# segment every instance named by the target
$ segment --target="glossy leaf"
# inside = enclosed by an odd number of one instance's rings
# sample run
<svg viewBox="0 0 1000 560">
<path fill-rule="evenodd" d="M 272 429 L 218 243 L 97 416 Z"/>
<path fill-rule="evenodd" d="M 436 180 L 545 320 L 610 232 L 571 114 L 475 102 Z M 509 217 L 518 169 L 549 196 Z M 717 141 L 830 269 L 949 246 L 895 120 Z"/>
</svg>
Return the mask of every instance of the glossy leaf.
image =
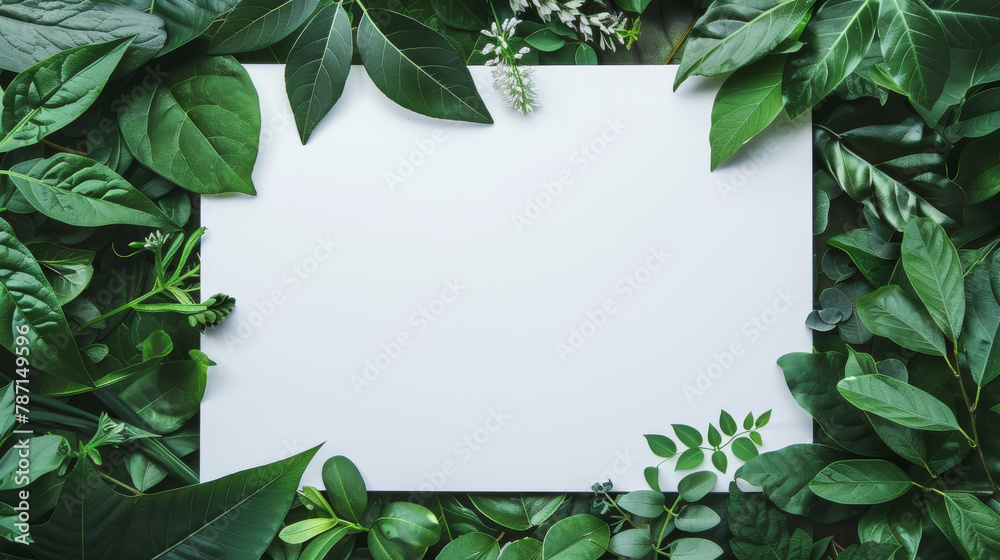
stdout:
<svg viewBox="0 0 1000 560">
<path fill-rule="evenodd" d="M 648 434 L 644 436 L 651 451 L 658 457 L 667 458 L 673 457 L 677 451 L 676 443 L 670 438 L 665 436 L 652 434 Z"/>
<path fill-rule="evenodd" d="M 54 292 L 60 304 L 64 305 L 78 296 L 88 285 L 93 277 L 94 269 L 92 264 L 96 253 L 92 251 L 69 248 L 52 243 L 42 242 L 37 242 L 26 245 L 42 269 Z"/>
<path fill-rule="evenodd" d="M 166 42 L 159 54 L 165 54 L 178 48 L 197 38 L 207 31 L 216 18 L 232 9 L 239 0 L 157 0 L 152 3 L 151 13 L 161 19 L 167 32 Z"/>
<path fill-rule="evenodd" d="M 0 153 L 40 142 L 44 137 L 70 123 L 82 114 L 97 100 L 130 43 L 131 39 L 122 39 L 106 43 L 82 46 L 57 53 L 26 69 L 16 76 L 3 94 L 2 112 L 0 114 Z"/>
<path fill-rule="evenodd" d="M 333 528 L 337 525 L 337 520 L 329 517 L 322 517 L 318 518 L 310 518 L 294 523 L 283 528 L 278 535 L 283 541 L 292 544 L 300 544 Z"/>
<path fill-rule="evenodd" d="M 948 519 L 954 532 L 968 557 L 974 560 L 985 560 L 998 557 L 1000 550 L 1000 516 L 977 498 L 969 494 L 953 493 L 949 492 L 944 500 Z"/>
<path fill-rule="evenodd" d="M 350 20 L 340 1 L 321 8 L 300 34 L 289 52 L 285 67 L 285 85 L 302 143 L 305 144 L 315 128 L 334 105 L 343 92 L 350 69 L 353 48 Z"/>
<path fill-rule="evenodd" d="M 947 351 L 944 336 L 922 305 L 907 294 L 897 285 L 883 287 L 863 297 L 858 300 L 858 314 L 865 326 L 876 335 L 885 337 L 905 348 L 916 351 L 937 356 L 945 356 Z"/>
<path fill-rule="evenodd" d="M 993 198 L 1000 190 L 1000 140 L 992 137 L 988 137 L 972 141 L 963 148 L 960 155 L 957 174 L 955 180 L 963 189 L 967 193 L 968 204 L 977 204 Z"/>
<path fill-rule="evenodd" d="M 745 143 L 767 127 L 782 111 L 781 88 L 784 57 L 773 56 L 739 69 L 729 76 L 718 91 L 713 105 L 709 138 L 712 153 L 711 166 L 712 170 L 734 154 Z"/>
<path fill-rule="evenodd" d="M 235 560 L 261 556 L 276 533 L 295 496 L 295 491 L 305 467 L 318 448 L 313 449 L 276 463 L 244 471 L 213 481 L 154 494 L 131 496 L 119 495 L 104 482 L 89 461 L 81 460 L 63 487 L 63 495 L 77 497 L 58 508 L 47 523 L 32 528 L 33 543 L 30 550 L 38 560 L 64 560 L 72 558 L 149 558 L 171 556 L 193 560 Z M 121 527 L 128 525 L 134 531 L 133 535 L 146 538 L 122 538 Z M 183 504 L 185 515 L 178 515 L 178 504 Z"/>
<path fill-rule="evenodd" d="M 962 270 L 956 249 L 941 226 L 927 218 L 914 218 L 904 227 L 902 247 L 902 265 L 913 288 L 934 321 L 951 341 L 956 341 L 961 333 L 965 314 L 965 297 Z"/>
<path fill-rule="evenodd" d="M 943 92 L 950 70 L 951 60 L 947 46 L 948 40 L 938 18 L 922 0 L 881 0 L 877 26 L 883 55 L 892 80 L 906 91 L 913 102 L 927 108 L 932 107 Z"/>
<path fill-rule="evenodd" d="M 836 462 L 820 471 L 809 484 L 809 488 L 820 497 L 842 504 L 878 504 L 897 498 L 913 488 L 913 483 L 905 472 L 887 461 L 872 459 L 856 459 Z"/>
<path fill-rule="evenodd" d="M 596 560 L 602 556 L 605 548 L 610 544 L 610 529 L 604 521 L 590 515 L 575 515 L 561 520 L 552 525 L 547 532 L 543 541 L 542 554 L 542 560 Z"/>
<path fill-rule="evenodd" d="M 735 435 L 738 429 L 735 419 L 729 413 L 724 410 L 721 410 L 719 423 L 722 433 L 729 437 L 731 437 Z"/>
<path fill-rule="evenodd" d="M 491 21 L 490 6 L 486 0 L 430 0 L 430 4 L 437 15 L 446 25 L 458 29 L 478 31 L 489 28 L 489 22 Z"/>
<path fill-rule="evenodd" d="M 982 91 L 970 97 L 962 107 L 961 119 L 954 125 L 953 130 L 955 136 L 971 138 L 979 138 L 1000 130 L 1000 88 L 990 88 Z"/>
<path fill-rule="evenodd" d="M 837 385 L 838 391 L 849 401 L 862 410 L 882 417 L 910 428 L 931 431 L 941 431 L 960 430 L 955 414 L 949 407 L 930 394 L 905 382 L 883 375 L 862 375 L 841 380 Z"/>
<path fill-rule="evenodd" d="M 406 502 L 393 502 L 384 507 L 378 518 L 372 526 L 367 538 L 369 549 L 376 559 L 420 557 L 425 549 L 437 543 L 441 535 L 441 527 L 434 514 L 422 506 Z"/>
<path fill-rule="evenodd" d="M 1000 374 L 1000 319 L 1000 306 L 993 294 L 989 272 L 983 264 L 972 268 L 965 276 L 966 311 L 963 338 L 968 367 L 974 381 L 980 386 L 986 385 Z"/>
<path fill-rule="evenodd" d="M 213 37 L 207 48 L 208 54 L 230 54 L 253 51 L 270 45 L 284 38 L 305 22 L 317 7 L 319 0 L 281 0 L 277 2 L 270 0 L 241 0 L 227 15 L 225 20 Z"/>
<path fill-rule="evenodd" d="M 436 558 L 436 560 L 498 560 L 500 553 L 500 548 L 497 540 L 486 534 L 477 532 L 464 535 L 459 537 L 447 544 Z"/>
<path fill-rule="evenodd" d="M 919 521 L 923 514 L 917 506 L 902 498 L 891 502 L 878 505 L 871 508 L 858 520 L 858 535 L 862 542 L 875 542 L 899 547 L 895 554 L 891 556 L 889 560 L 915 560 L 923 531 L 923 524 Z"/>
<path fill-rule="evenodd" d="M 749 461 L 759 454 L 757 447 L 753 441 L 746 437 L 740 437 L 733 441 L 732 447 L 734 455 L 742 461 Z"/>
<path fill-rule="evenodd" d="M 509 543 L 504 546 L 501 552 L 499 560 L 541 560 L 541 555 L 542 543 L 536 539 L 528 538 L 524 538 Z"/>
<path fill-rule="evenodd" d="M 188 190 L 204 194 L 230 192 L 255 193 L 250 174 L 257 156 L 260 130 L 260 108 L 255 88 L 243 67 L 231 57 L 199 57 L 172 70 L 164 80 L 125 107 L 119 116 L 121 129 L 127 143 L 137 160 L 165 178 Z"/>
<path fill-rule="evenodd" d="M 702 445 L 703 441 L 703 437 L 697 429 L 686 425 L 678 424 L 673 424 L 672 427 L 679 440 L 688 447 L 693 448 Z"/>
<path fill-rule="evenodd" d="M 806 27 L 802 36 L 804 47 L 796 53 L 789 55 L 783 71 L 781 86 L 785 110 L 792 119 L 797 118 L 829 94 L 858 67 L 868 51 L 875 36 L 875 24 L 879 4 L 873 0 L 832 0 L 822 4 Z"/>
<path fill-rule="evenodd" d="M 695 24 L 687 41 L 674 84 L 674 90 L 691 75 L 713 76 L 731 71 L 761 59 L 784 40 L 790 36 L 811 9 L 814 0 L 716 0 Z"/>
<path fill-rule="evenodd" d="M 487 494 L 469 495 L 473 505 L 485 516 L 503 527 L 517 531 L 523 531 L 543 523 L 554 514 L 565 499 L 565 496 L 534 496 L 528 495 L 500 496 Z"/>
<path fill-rule="evenodd" d="M 689 448 L 682 453 L 678 458 L 675 467 L 675 471 L 686 470 L 697 468 L 703 463 L 705 456 L 703 450 L 696 448 Z"/>
<path fill-rule="evenodd" d="M 206 388 L 208 367 L 213 364 L 204 354 L 197 350 L 191 350 L 191 360 L 174 361 L 161 364 L 155 371 L 136 379 L 120 392 L 120 397 L 133 408 L 153 430 L 159 433 L 170 433 L 178 429 L 198 413 L 200 404 Z"/>
<path fill-rule="evenodd" d="M 68 224 L 85 227 L 94 227 L 116 224 L 136 225 L 154 228 L 175 228 L 173 222 L 152 202 L 113 170 L 89 158 L 67 153 L 58 153 L 46 159 L 32 160 L 14 166 L 10 172 L 13 182 L 21 194 L 35 209 L 49 217 Z"/>
<path fill-rule="evenodd" d="M 406 16 L 385 10 L 369 9 L 359 23 L 357 35 L 358 50 L 366 70 L 378 88 L 389 98 L 405 108 L 432 117 L 488 124 L 494 122 L 477 91 L 469 70 L 451 44 L 434 30 Z"/>
<path fill-rule="evenodd" d="M 70 459 L 72 451 L 69 443 L 63 436 L 50 434 L 20 439 L 25 436 L 18 436 L 17 445 L 9 448 L 0 459 L 0 490 L 19 490 L 24 488 L 29 480 L 36 480 L 47 473 L 58 470 L 62 464 Z M 25 461 L 29 464 L 27 470 L 21 461 Z M 25 446 L 20 445 L 22 441 L 27 442 Z"/>
<path fill-rule="evenodd" d="M 357 467 L 348 458 L 341 456 L 335 456 L 325 461 L 322 471 L 322 477 L 326 493 L 337 516 L 356 524 L 361 523 L 368 503 L 368 497 L 365 482 Z"/>
</svg>

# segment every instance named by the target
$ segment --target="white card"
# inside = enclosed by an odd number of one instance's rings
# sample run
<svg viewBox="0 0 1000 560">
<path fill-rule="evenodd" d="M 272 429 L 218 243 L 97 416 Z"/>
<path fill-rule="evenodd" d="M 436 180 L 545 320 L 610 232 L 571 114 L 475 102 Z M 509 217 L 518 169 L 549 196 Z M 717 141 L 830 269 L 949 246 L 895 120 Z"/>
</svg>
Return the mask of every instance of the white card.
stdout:
<svg viewBox="0 0 1000 560">
<path fill-rule="evenodd" d="M 203 349 L 215 362 L 202 408 L 201 475 L 206 480 L 283 458 L 325 441 L 302 483 L 321 486 L 320 469 L 327 456 L 346 455 L 358 465 L 372 491 L 587 491 L 593 483 L 611 479 L 617 491 L 646 488 L 642 470 L 661 461 L 648 450 L 643 434 L 673 435 L 671 424 L 690 424 L 704 431 L 724 408 L 738 419 L 773 409 L 771 422 L 762 431 L 765 451 L 812 440 L 811 420 L 792 400 L 776 362 L 780 355 L 812 347 L 804 320 L 812 306 L 812 230 L 811 137 L 807 119 L 774 125 L 714 173 L 709 173 L 709 112 L 719 80 L 692 79 L 672 94 L 675 66 L 538 67 L 534 74 L 542 106 L 525 118 L 506 107 L 491 87 L 488 68 L 470 68 L 496 123 L 488 126 L 430 119 L 399 108 L 381 94 L 360 67 L 353 67 L 344 94 L 305 147 L 298 139 L 279 66 L 250 66 L 262 103 L 263 133 L 254 177 L 258 196 L 203 197 L 203 296 L 222 291 L 237 298 L 236 312 L 203 339 Z M 681 475 L 670 460 L 662 468 L 662 488 L 674 488 Z M 729 477 L 739 463 L 730 453 Z"/>
</svg>

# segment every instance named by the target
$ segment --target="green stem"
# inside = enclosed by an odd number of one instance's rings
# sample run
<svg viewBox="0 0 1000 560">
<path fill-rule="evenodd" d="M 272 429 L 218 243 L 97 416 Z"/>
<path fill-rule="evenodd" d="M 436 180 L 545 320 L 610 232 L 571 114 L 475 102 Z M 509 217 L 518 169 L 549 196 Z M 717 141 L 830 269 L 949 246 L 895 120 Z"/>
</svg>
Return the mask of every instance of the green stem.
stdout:
<svg viewBox="0 0 1000 560">
<path fill-rule="evenodd" d="M 612 497 L 606 494 L 605 495 L 605 499 L 609 501 L 611 504 L 628 523 L 634 528 L 639 528 L 627 513 L 623 511 Z"/>
<path fill-rule="evenodd" d="M 74 333 L 79 333 L 84 329 L 102 321 L 121 312 L 125 311 L 142 302 L 158 294 L 163 291 L 163 287 L 158 289 L 155 289 L 144 295 L 137 298 L 132 301 L 125 304 L 92 320 L 85 323 L 75 329 Z"/>
<path fill-rule="evenodd" d="M 978 389 L 975 403 L 971 400 L 961 376 L 960 370 L 959 351 L 957 341 L 954 345 L 955 364 L 953 368 L 949 359 L 946 359 L 960 387 L 962 396 L 968 411 L 971 425 L 972 437 L 960 430 L 969 442 L 971 446 L 975 449 L 979 457 L 988 481 L 995 496 L 1000 496 L 1000 489 L 994 480 L 980 443 L 976 418 L 976 408 L 978 404 L 979 394 Z"/>
<path fill-rule="evenodd" d="M 141 491 L 110 476 L 104 473 L 97 469 L 97 473 L 103 478 L 127 490 L 135 495 L 140 495 L 143 493 Z M 84 456 L 79 460 L 88 460 Z"/>
</svg>

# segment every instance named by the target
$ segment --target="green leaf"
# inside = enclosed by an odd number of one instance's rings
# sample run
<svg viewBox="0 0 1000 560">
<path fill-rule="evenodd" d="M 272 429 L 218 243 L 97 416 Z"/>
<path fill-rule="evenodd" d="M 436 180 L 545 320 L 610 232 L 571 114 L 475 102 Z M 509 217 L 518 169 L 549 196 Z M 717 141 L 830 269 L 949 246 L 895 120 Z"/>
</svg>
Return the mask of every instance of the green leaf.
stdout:
<svg viewBox="0 0 1000 560">
<path fill-rule="evenodd" d="M 746 430 L 751 430 L 754 426 L 754 417 L 751 411 L 745 418 L 743 422 L 743 428 Z"/>
<path fill-rule="evenodd" d="M 392 502 L 384 508 L 368 534 L 369 549 L 378 557 L 394 558 L 393 552 L 399 550 L 407 551 L 411 550 L 422 551 L 438 542 L 441 536 L 441 526 L 432 512 L 422 506 L 406 502 Z M 388 554 L 379 554 L 375 550 L 385 550 Z M 422 553 L 413 557 L 421 557 Z"/>
<path fill-rule="evenodd" d="M 840 552 L 837 556 L 837 560 L 891 560 L 897 551 L 897 547 L 893 545 L 871 542 L 865 542 L 849 546 Z"/>
<path fill-rule="evenodd" d="M 553 515 L 566 498 L 562 495 L 550 496 L 537 496 L 525 495 L 503 496 L 484 494 L 469 496 L 474 506 L 485 516 L 503 527 L 517 531 L 524 531 L 534 526 L 540 525 Z"/>
<path fill-rule="evenodd" d="M 948 492 L 945 498 L 945 506 L 948 519 L 954 532 L 969 558 L 976 560 L 984 560 L 997 558 L 1000 552 L 1000 516 L 973 495 L 954 492 Z"/>
<path fill-rule="evenodd" d="M 288 36 L 306 21 L 313 14 L 320 0 L 281 0 L 277 2 L 270 0 L 241 0 L 228 14 L 225 20 L 213 37 L 207 48 L 208 54 L 231 54 L 252 51 L 266 47 Z"/>
<path fill-rule="evenodd" d="M 687 475 L 680 480 L 677 487 L 680 498 L 689 503 L 693 503 L 699 501 L 714 489 L 718 479 L 718 475 L 711 471 L 702 471 L 693 473 Z"/>
<path fill-rule="evenodd" d="M 577 65 L 598 65 L 598 58 L 595 50 L 590 46 L 584 43 L 577 46 L 577 47 L 574 53 L 574 63 Z"/>
<path fill-rule="evenodd" d="M 729 413 L 724 410 L 721 410 L 719 423 L 722 433 L 728 437 L 734 436 L 738 430 L 738 426 L 734 418 Z"/>
<path fill-rule="evenodd" d="M 559 35 L 550 29 L 539 25 L 538 29 L 531 31 L 525 30 L 529 33 L 523 37 L 526 43 L 539 51 L 546 52 L 553 52 L 563 48 L 566 44 L 566 38 Z"/>
<path fill-rule="evenodd" d="M 864 228 L 858 228 L 832 237 L 827 240 L 830 246 L 845 252 L 852 262 L 862 274 L 868 282 L 877 287 L 887 284 L 891 276 L 891 264 L 874 251 L 871 244 L 871 230 Z M 871 289 L 865 286 L 865 293 L 869 293 Z M 850 320 L 859 321 L 855 315 Z"/>
<path fill-rule="evenodd" d="M 153 228 L 175 228 L 173 222 L 152 202 L 113 170 L 89 158 L 67 153 L 58 153 L 49 158 L 32 160 L 14 166 L 10 171 L 13 182 L 23 197 L 38 211 L 58 221 L 81 227 L 94 227 L 116 224 L 138 225 Z"/>
<path fill-rule="evenodd" d="M 26 247 L 20 243 L 11 227 L 0 218 L 0 323 L 10 326 L 0 329 L 0 344 L 10 352 L 15 352 L 15 346 L 23 346 L 28 349 L 31 366 L 65 382 L 93 387 L 93 382 L 83 361 L 74 338 L 58 300 L 37 262 Z M 32 391 L 44 394 L 58 381 L 42 376 L 36 376 L 32 382 Z M 18 344 L 14 343 L 21 334 L 27 339 Z"/>
<path fill-rule="evenodd" d="M 686 425 L 672 424 L 672 427 L 679 440 L 688 447 L 692 448 L 700 446 L 703 442 L 703 438 L 700 432 L 694 428 Z"/>
<path fill-rule="evenodd" d="M 278 535 L 283 541 L 292 544 L 300 544 L 329 530 L 334 528 L 338 523 L 337 519 L 325 517 L 307 519 L 294 523 L 283 528 Z"/>
<path fill-rule="evenodd" d="M 531 538 L 524 538 L 509 543 L 504 546 L 501 552 L 499 560 L 540 560 L 541 556 L 542 542 Z"/>
<path fill-rule="evenodd" d="M 92 279 L 94 271 L 93 263 L 95 252 L 86 250 L 70 248 L 47 242 L 36 242 L 25 245 L 41 267 L 55 294 L 60 304 L 64 305 L 77 297 L 85 289 Z"/>
<path fill-rule="evenodd" d="M 860 409 L 893 421 L 909 428 L 932 431 L 959 431 L 960 427 L 951 408 L 923 390 L 893 378 L 883 375 L 862 375 L 841 380 L 837 385 L 838 391 L 849 401 Z"/>
<path fill-rule="evenodd" d="M 645 467 L 643 472 L 644 478 L 647 483 L 652 490 L 659 492 L 661 491 L 659 480 L 659 467 L 649 466 L 651 467 Z"/>
<path fill-rule="evenodd" d="M 159 54 L 163 55 L 176 49 L 201 36 L 219 16 L 229 11 L 237 4 L 239 0 L 157 0 L 152 3 L 151 13 L 161 19 L 167 32 L 166 42 Z"/>
<path fill-rule="evenodd" d="M 956 341 L 961 333 L 965 312 L 965 296 L 962 270 L 956 249 L 941 226 L 928 218 L 914 218 L 904 228 L 902 246 L 902 265 L 914 290 L 927 309 L 933 320 L 950 340 Z"/>
<path fill-rule="evenodd" d="M 965 346 L 965 353 L 972 378 L 980 386 L 986 385 L 1000 374 L 1000 341 L 997 336 L 1000 332 L 1000 306 L 993 294 L 989 272 L 985 265 L 974 265 L 966 274 L 964 280 L 965 285 L 966 311 L 962 340 Z"/>
<path fill-rule="evenodd" d="M 707 435 L 707 440 L 710 447 L 716 448 L 721 445 L 722 436 L 718 430 L 713 424 L 709 424 Z"/>
<path fill-rule="evenodd" d="M 687 41 L 680 66 L 677 72 L 674 84 L 674 90 L 691 75 L 713 76 L 738 69 L 762 58 L 790 36 L 811 9 L 814 0 L 716 0 L 694 26 Z"/>
<path fill-rule="evenodd" d="M 487 534 L 475 532 L 461 536 L 447 544 L 435 560 L 498 560 L 500 553 L 500 548 L 497 540 Z"/>
<path fill-rule="evenodd" d="M 704 460 L 704 451 L 697 448 L 689 448 L 680 455 L 675 466 L 675 471 L 694 469 L 701 465 Z"/>
<path fill-rule="evenodd" d="M 134 70 L 154 57 L 164 45 L 165 37 L 162 21 L 158 18 L 119 3 L 72 0 L 23 0 L 0 3 L 0 68 L 20 72 L 46 58 L 68 49 L 134 38 L 124 59 L 120 72 Z"/>
<path fill-rule="evenodd" d="M 824 468 L 832 463 L 849 457 L 848 453 L 829 447 L 816 444 L 794 444 L 779 450 L 763 453 L 739 467 L 734 476 L 762 489 L 764 493 L 772 503 L 790 514 L 805 516 L 819 523 L 835 523 L 859 514 L 856 509 L 834 504 L 820 498 L 809 489 L 809 483 Z"/>
<path fill-rule="evenodd" d="M 784 68 L 781 84 L 784 107 L 790 118 L 797 118 L 829 94 L 855 70 L 864 58 L 875 36 L 875 23 L 879 4 L 873 0 L 833 0 L 822 4 L 806 27 L 802 37 L 805 46 L 799 51 L 789 56 Z"/>
<path fill-rule="evenodd" d="M 676 526 L 679 530 L 691 533 L 695 533 L 708 530 L 718 525 L 721 520 L 720 516 L 713 510 L 707 506 L 696 504 L 684 506 L 681 510 L 675 520 Z"/>
<path fill-rule="evenodd" d="M 713 105 L 709 140 L 711 148 L 711 166 L 712 170 L 734 154 L 745 143 L 767 127 L 782 110 L 781 88 L 784 57 L 771 56 L 751 65 L 739 69 L 729 76 L 718 91 Z"/>
<path fill-rule="evenodd" d="M 945 356 L 947 351 L 943 335 L 922 305 L 907 294 L 898 286 L 892 285 L 881 288 L 857 300 L 858 315 L 866 327 L 873 333 L 890 339 L 904 348 L 936 356 Z"/>
<path fill-rule="evenodd" d="M 340 97 L 344 89 L 349 72 L 353 50 L 350 21 L 341 1 L 321 8 L 297 38 L 288 55 L 285 68 L 285 86 L 302 142 L 304 145 L 316 127 Z"/>
<path fill-rule="evenodd" d="M 990 199 L 1000 192 L 1000 150 L 1000 140 L 991 137 L 974 140 L 963 148 L 959 157 L 958 170 L 955 180 L 962 188 L 967 196 L 968 204 L 977 204 Z"/>
<path fill-rule="evenodd" d="M 260 111 L 257 93 L 244 68 L 231 57 L 198 57 L 170 71 L 164 80 L 124 107 L 119 115 L 121 130 L 130 149 L 138 161 L 169 180 L 186 189 L 203 194 L 230 192 L 255 193 L 250 174 L 257 156 L 260 130 Z"/>
<path fill-rule="evenodd" d="M 602 556 L 605 548 L 610 544 L 610 529 L 604 521 L 590 515 L 575 515 L 561 520 L 552 525 L 547 532 L 543 541 L 542 552 L 542 560 L 596 560 Z"/>
<path fill-rule="evenodd" d="M 477 91 L 470 72 L 452 45 L 434 30 L 408 17 L 387 10 L 371 9 L 366 12 L 358 26 L 357 41 L 359 54 L 366 70 L 378 88 L 393 101 L 405 108 L 433 117 L 488 124 L 494 122 Z"/>
<path fill-rule="evenodd" d="M 43 435 L 16 441 L 16 445 L 10 447 L 0 460 L 0 490 L 8 490 L 23 489 L 29 481 L 34 481 L 45 474 L 57 470 L 70 457 L 72 452 L 69 442 L 62 435 Z M 26 470 L 21 461 L 27 461 L 29 465 Z"/>
<path fill-rule="evenodd" d="M 345 559 L 353 548 L 354 537 L 350 537 L 356 530 L 346 526 L 339 526 L 312 539 L 302 551 L 297 560 L 323 560 L 327 558 Z"/>
<path fill-rule="evenodd" d="M 430 4 L 439 18 L 448 26 L 463 30 L 480 31 L 489 27 L 490 13 L 490 4 L 485 0 L 430 0 Z"/>
<path fill-rule="evenodd" d="M 727 501 L 728 523 L 732 536 L 729 542 L 736 557 L 742 559 L 767 560 L 810 560 L 812 540 L 801 530 L 796 530 L 794 538 L 789 533 L 790 529 L 788 519 L 777 508 L 767 507 L 763 499 L 757 493 L 743 493 L 735 482 L 730 482 L 730 495 Z"/>
<path fill-rule="evenodd" d="M 344 456 L 335 456 L 330 458 L 323 464 L 322 477 L 326 492 L 334 511 L 338 517 L 359 525 L 363 521 L 368 502 L 367 490 L 363 477 L 352 461 Z"/>
<path fill-rule="evenodd" d="M 956 137 L 978 138 L 991 134 L 1000 128 L 1000 88 L 990 88 L 982 91 L 970 97 L 962 107 L 961 118 L 950 130 Z"/>
<path fill-rule="evenodd" d="M 670 558 L 678 560 L 713 560 L 721 556 L 724 552 L 722 548 L 710 540 L 698 538 L 681 538 L 674 541 L 670 544 Z"/>
<path fill-rule="evenodd" d="M 81 460 L 67 480 L 61 494 L 68 498 L 55 511 L 49 522 L 32 528 L 33 543 L 30 548 L 38 560 L 65 560 L 69 558 L 148 558 L 173 557 L 194 560 L 240 560 L 260 557 L 271 542 L 291 504 L 302 473 L 318 447 L 282 461 L 233 474 L 214 481 L 149 495 L 125 496 L 112 491 L 88 460 Z M 138 535 L 152 538 L 123 539 L 121 529 L 127 526 Z M 176 504 L 185 504 L 182 513 Z"/>
<path fill-rule="evenodd" d="M 921 519 L 924 513 L 908 500 L 902 498 L 891 502 L 877 505 L 869 509 L 860 519 L 858 523 L 858 535 L 862 542 L 874 542 L 901 547 L 890 559 L 901 560 L 915 560 L 922 535 L 922 527 Z"/>
<path fill-rule="evenodd" d="M 913 102 L 926 108 L 931 108 L 942 94 L 949 74 L 951 62 L 947 38 L 938 18 L 922 0 L 881 0 L 877 26 L 883 55 L 892 80 L 906 91 Z"/>
<path fill-rule="evenodd" d="M 629 558 L 644 558 L 652 549 L 652 539 L 649 531 L 640 529 L 628 529 L 614 535 L 610 540 L 609 549 L 615 554 Z"/>
<path fill-rule="evenodd" d="M 740 437 L 733 441 L 732 447 L 734 456 L 745 462 L 751 460 L 759 454 L 757 447 L 753 441 L 746 437 Z"/>
<path fill-rule="evenodd" d="M 839 460 L 819 472 L 809 484 L 809 488 L 819 496 L 832 501 L 845 504 L 877 504 L 892 500 L 904 494 L 913 487 L 913 482 L 900 468 L 886 461 L 874 459 Z"/>
<path fill-rule="evenodd" d="M 133 408 L 140 417 L 157 433 L 170 433 L 180 428 L 197 413 L 206 387 L 208 367 L 213 364 L 206 355 L 197 350 L 191 350 L 191 360 L 164 362 L 154 371 L 136 379 L 120 392 L 120 397 Z M 167 336 L 161 331 L 157 331 L 162 336 Z"/>
<path fill-rule="evenodd" d="M 677 448 L 675 442 L 667 436 L 651 434 L 645 434 L 645 438 L 651 451 L 658 457 L 667 458 L 673 457 L 677 452 Z"/>
<path fill-rule="evenodd" d="M 40 142 L 47 135 L 67 125 L 86 111 L 98 98 L 132 40 L 120 39 L 111 42 L 77 47 L 57 53 L 24 70 L 13 79 L 3 95 L 2 112 L 0 116 L 0 153 Z"/>
<path fill-rule="evenodd" d="M 712 463 L 715 468 L 722 473 L 725 473 L 728 467 L 728 458 L 724 451 L 717 450 L 712 453 L 711 458 Z"/>
<path fill-rule="evenodd" d="M 624 510 L 635 515 L 652 519 L 664 513 L 665 500 L 664 495 L 660 492 L 649 490 L 640 490 L 627 493 L 619 497 L 617 501 L 618 505 Z"/>
</svg>

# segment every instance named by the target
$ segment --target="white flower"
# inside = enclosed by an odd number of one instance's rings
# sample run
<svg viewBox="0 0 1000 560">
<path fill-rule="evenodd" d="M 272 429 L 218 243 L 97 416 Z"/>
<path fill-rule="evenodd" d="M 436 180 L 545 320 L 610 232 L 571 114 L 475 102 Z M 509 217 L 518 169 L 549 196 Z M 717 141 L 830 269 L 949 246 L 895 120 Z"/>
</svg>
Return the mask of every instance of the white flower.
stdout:
<svg viewBox="0 0 1000 560">
<path fill-rule="evenodd" d="M 498 28 L 496 21 L 492 23 L 489 30 L 482 30 L 483 35 L 496 39 L 496 44 L 488 44 L 481 53 L 487 55 L 492 54 L 493 58 L 484 63 L 493 68 L 494 87 L 501 93 L 506 103 L 523 114 L 530 112 L 537 103 L 537 96 L 533 89 L 530 77 L 531 69 L 519 67 L 518 61 L 531 50 L 526 46 L 514 51 L 509 42 L 516 35 L 516 27 L 522 21 L 515 18 L 507 18 Z"/>
</svg>

